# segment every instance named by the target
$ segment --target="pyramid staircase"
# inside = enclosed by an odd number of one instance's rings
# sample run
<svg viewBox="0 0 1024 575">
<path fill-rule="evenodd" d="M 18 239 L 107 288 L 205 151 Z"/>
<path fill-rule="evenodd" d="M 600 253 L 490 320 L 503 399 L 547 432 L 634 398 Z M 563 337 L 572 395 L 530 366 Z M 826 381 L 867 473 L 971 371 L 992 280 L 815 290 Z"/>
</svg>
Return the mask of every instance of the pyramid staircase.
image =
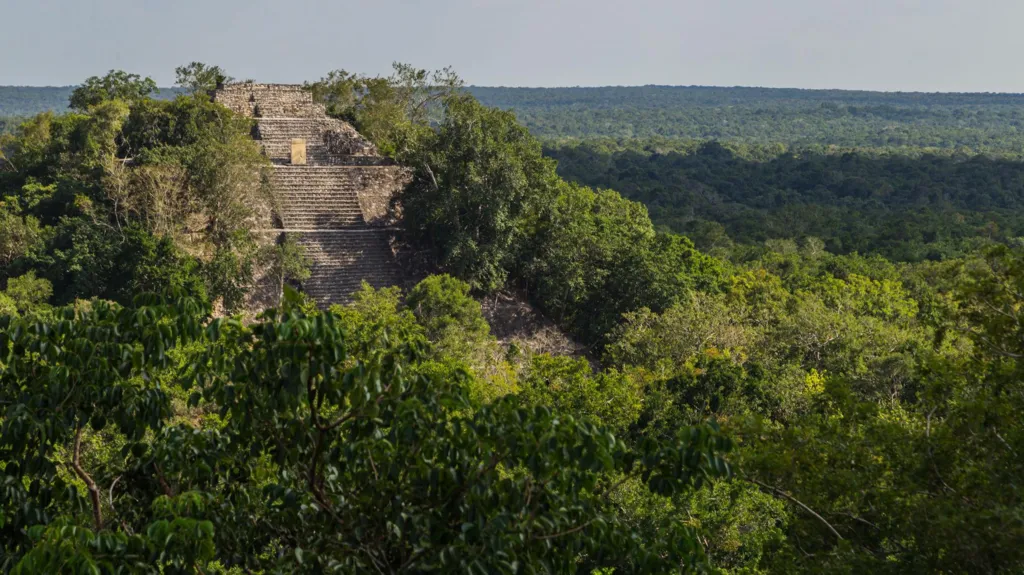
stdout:
<svg viewBox="0 0 1024 575">
<path fill-rule="evenodd" d="M 327 117 L 322 106 L 313 103 L 310 93 L 299 86 L 243 83 L 224 86 L 213 93 L 214 100 L 255 121 L 254 135 L 273 165 L 272 183 L 278 200 L 276 224 L 270 232 L 281 237 L 291 237 L 304 247 L 311 264 L 311 276 L 300 287 L 321 306 L 348 302 L 364 281 L 377 288 L 401 284 L 404 277 L 390 246 L 396 229 L 386 226 L 387 207 L 408 181 L 409 172 L 380 155 L 375 147 L 346 122 Z M 294 141 L 302 141 L 305 149 L 305 163 L 292 164 L 292 149 Z"/>
</svg>

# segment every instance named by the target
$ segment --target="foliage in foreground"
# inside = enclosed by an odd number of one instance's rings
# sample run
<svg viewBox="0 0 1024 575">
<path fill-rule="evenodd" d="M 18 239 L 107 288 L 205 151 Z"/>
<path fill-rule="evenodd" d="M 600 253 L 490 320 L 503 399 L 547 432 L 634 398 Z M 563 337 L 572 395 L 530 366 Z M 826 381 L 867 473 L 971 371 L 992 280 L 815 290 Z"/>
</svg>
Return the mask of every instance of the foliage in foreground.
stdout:
<svg viewBox="0 0 1024 575">
<path fill-rule="evenodd" d="M 0 444 L 4 495 L 0 513 L 1 564 L 15 573 L 92 572 L 210 572 L 216 566 L 287 572 L 555 572 L 614 567 L 620 572 L 684 572 L 701 567 L 704 555 L 693 531 L 668 517 L 654 538 L 639 538 L 616 512 L 616 494 L 626 482 L 663 495 L 687 491 L 729 471 L 720 455 L 729 445 L 714 427 L 681 428 L 672 439 L 629 446 L 606 429 L 587 420 L 507 397 L 479 407 L 468 400 L 465 377 L 435 378 L 418 369 L 426 350 L 425 340 L 410 332 L 363 329 L 332 313 L 305 315 L 292 295 L 282 310 L 270 310 L 255 324 L 209 319 L 194 301 L 147 298 L 137 308 L 97 302 L 57 311 L 52 320 L 5 318 L 0 333 L 0 404 L 5 406 Z"/>
</svg>

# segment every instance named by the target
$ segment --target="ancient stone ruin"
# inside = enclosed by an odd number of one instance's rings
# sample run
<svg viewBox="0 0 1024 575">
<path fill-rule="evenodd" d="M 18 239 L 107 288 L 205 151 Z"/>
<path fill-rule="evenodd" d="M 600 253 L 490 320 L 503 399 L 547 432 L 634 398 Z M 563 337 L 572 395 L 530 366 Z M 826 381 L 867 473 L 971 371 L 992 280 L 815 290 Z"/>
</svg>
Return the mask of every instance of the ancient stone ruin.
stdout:
<svg viewBox="0 0 1024 575">
<path fill-rule="evenodd" d="M 395 231 L 389 218 L 389 207 L 393 198 L 410 181 L 410 172 L 384 157 L 347 122 L 327 117 L 323 106 L 313 102 L 310 92 L 297 85 L 240 83 L 224 86 L 213 93 L 214 100 L 238 113 L 255 119 L 254 138 L 258 140 L 273 165 L 273 182 L 279 204 L 268 233 L 279 238 L 286 233 L 304 247 L 311 262 L 311 277 L 300 287 L 322 306 L 346 302 L 364 280 L 377 288 L 401 283 L 402 275 L 392 249 Z"/>
</svg>

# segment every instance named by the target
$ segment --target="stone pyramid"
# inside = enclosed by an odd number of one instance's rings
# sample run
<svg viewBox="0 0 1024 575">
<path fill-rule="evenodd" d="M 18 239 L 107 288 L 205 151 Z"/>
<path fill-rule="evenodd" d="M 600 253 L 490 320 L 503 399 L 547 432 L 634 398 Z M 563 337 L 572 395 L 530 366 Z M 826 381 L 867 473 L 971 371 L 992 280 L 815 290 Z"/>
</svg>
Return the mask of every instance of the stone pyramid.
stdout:
<svg viewBox="0 0 1024 575">
<path fill-rule="evenodd" d="M 390 202 L 411 179 L 410 171 L 381 156 L 373 144 L 364 138 L 348 123 L 327 116 L 323 106 L 313 102 L 310 92 L 297 85 L 240 83 L 223 86 L 212 93 L 213 99 L 237 113 L 255 119 L 254 135 L 273 165 L 272 182 L 279 204 L 269 233 L 280 239 L 285 233 L 304 246 L 311 263 L 311 277 L 300 287 L 323 307 L 336 303 L 346 303 L 364 280 L 376 287 L 399 285 L 404 278 L 391 250 L 396 230 L 388 219 Z"/>
</svg>

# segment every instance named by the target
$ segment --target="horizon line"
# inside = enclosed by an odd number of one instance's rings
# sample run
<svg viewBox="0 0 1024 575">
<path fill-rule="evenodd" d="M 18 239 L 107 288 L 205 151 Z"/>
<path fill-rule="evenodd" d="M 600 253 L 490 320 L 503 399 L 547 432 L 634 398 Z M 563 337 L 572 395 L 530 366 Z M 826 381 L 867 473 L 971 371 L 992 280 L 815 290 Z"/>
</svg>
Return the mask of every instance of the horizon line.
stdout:
<svg viewBox="0 0 1024 575">
<path fill-rule="evenodd" d="M 917 90 L 886 90 L 855 88 L 809 88 L 785 86 L 730 85 L 690 84 L 664 84 L 650 83 L 646 84 L 565 85 L 555 86 L 506 85 L 490 85 L 468 84 L 464 88 L 527 90 L 559 90 L 563 89 L 574 90 L 649 88 L 692 89 L 725 89 L 748 90 L 799 91 L 810 92 L 854 92 L 876 94 L 911 95 L 963 95 L 986 96 L 1024 96 L 1024 92 L 1000 91 L 939 91 Z M 82 85 L 80 84 L 50 85 L 0 84 L 0 88 L 41 89 L 71 89 Z M 185 89 L 177 86 L 157 86 L 157 91 Z M 301 86 L 303 83 L 275 83 L 273 84 Z"/>
</svg>

